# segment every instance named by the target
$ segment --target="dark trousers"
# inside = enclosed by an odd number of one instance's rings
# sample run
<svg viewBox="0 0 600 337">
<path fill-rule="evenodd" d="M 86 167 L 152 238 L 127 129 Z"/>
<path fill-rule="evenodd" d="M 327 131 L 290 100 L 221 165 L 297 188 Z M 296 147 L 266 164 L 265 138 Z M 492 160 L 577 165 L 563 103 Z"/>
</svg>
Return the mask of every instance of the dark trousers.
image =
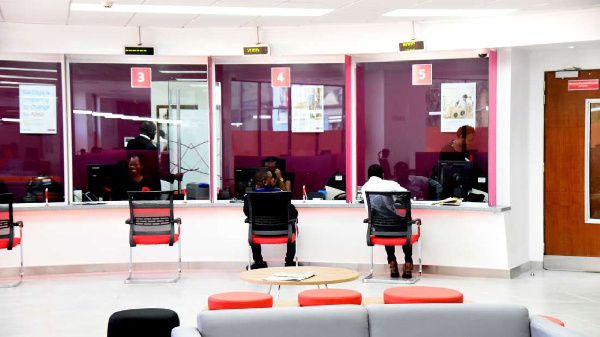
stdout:
<svg viewBox="0 0 600 337">
<path fill-rule="evenodd" d="M 287 250 L 285 259 L 285 263 L 288 264 L 294 264 L 294 259 L 296 251 L 296 247 L 294 242 L 287 244 Z M 263 258 L 261 252 L 261 245 L 259 244 L 250 244 L 251 249 L 252 251 L 253 259 L 255 263 L 259 263 L 263 261 Z"/>
<path fill-rule="evenodd" d="M 404 246 L 403 244 L 402 249 L 403 250 L 405 257 L 405 263 L 413 263 L 412 254 L 412 245 Z M 388 264 L 392 262 L 392 261 L 396 261 L 395 250 L 395 246 L 385 246 L 385 248 L 387 255 Z"/>
</svg>

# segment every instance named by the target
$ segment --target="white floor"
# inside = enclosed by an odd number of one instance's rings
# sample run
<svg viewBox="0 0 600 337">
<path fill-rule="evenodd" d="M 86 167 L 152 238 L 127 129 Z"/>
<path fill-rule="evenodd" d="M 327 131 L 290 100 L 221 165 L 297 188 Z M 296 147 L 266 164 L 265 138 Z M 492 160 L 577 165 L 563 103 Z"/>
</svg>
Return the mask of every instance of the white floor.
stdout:
<svg viewBox="0 0 600 337">
<path fill-rule="evenodd" d="M 122 280 L 127 276 L 123 273 L 77 274 L 28 277 L 20 287 L 11 289 L 0 289 L 0 337 L 32 336 L 59 337 L 79 336 L 94 337 L 106 336 L 107 319 L 113 312 L 125 309 L 148 307 L 162 307 L 174 310 L 179 314 L 182 325 L 194 325 L 197 312 L 207 305 L 207 297 L 217 292 L 250 290 L 267 292 L 268 286 L 245 283 L 238 279 L 238 270 L 207 270 L 203 271 L 184 272 L 183 278 L 176 284 L 154 285 L 125 285 Z M 434 275 L 427 275 L 416 285 L 444 286 L 461 291 L 466 300 L 481 303 L 515 303 L 527 306 L 531 314 L 545 314 L 561 318 L 568 327 L 588 336 L 600 336 L 600 274 L 575 272 L 537 271 L 534 277 L 526 273 L 512 280 L 504 279 L 469 278 Z M 364 284 L 359 281 L 330 286 L 359 290 L 365 297 L 379 297 L 386 288 L 393 285 L 379 284 Z M 286 286 L 281 289 L 280 300 L 295 299 L 299 291 L 315 287 Z"/>
</svg>

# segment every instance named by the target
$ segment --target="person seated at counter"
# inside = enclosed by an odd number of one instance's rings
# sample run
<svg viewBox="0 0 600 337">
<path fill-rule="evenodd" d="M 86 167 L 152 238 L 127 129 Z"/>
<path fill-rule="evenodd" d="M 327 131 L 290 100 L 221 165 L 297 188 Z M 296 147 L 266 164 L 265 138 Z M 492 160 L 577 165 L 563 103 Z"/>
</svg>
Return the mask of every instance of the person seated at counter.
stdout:
<svg viewBox="0 0 600 337">
<path fill-rule="evenodd" d="M 368 207 L 366 196 L 366 192 L 397 192 L 408 191 L 406 189 L 396 182 L 392 180 L 384 180 L 384 170 L 379 164 L 374 164 L 369 167 L 367 172 L 368 180 L 362 187 L 363 200 L 365 200 L 366 207 Z M 403 245 L 402 247 L 405 257 L 405 262 L 403 268 L 402 278 L 408 279 L 412 278 L 412 270 L 413 266 L 412 253 L 412 245 Z M 397 261 L 395 254 L 395 246 L 384 246 L 387 254 L 387 260 L 390 267 L 390 277 L 395 278 L 400 278 Z M 379 203 L 371 203 L 372 210 L 385 214 L 389 213 L 390 211 L 383 202 Z"/>
<path fill-rule="evenodd" d="M 132 156 L 129 161 L 128 166 L 129 175 L 128 179 L 126 183 L 126 191 L 152 191 L 152 180 L 151 180 L 144 176 L 143 168 L 143 164 L 138 156 Z"/>
<path fill-rule="evenodd" d="M 409 191 L 411 192 L 411 196 L 417 200 L 439 200 L 441 197 L 443 186 L 438 182 L 427 177 L 408 174 L 410 171 L 407 163 L 400 161 L 394 165 L 394 180 Z"/>
<path fill-rule="evenodd" d="M 255 175 L 255 180 L 256 184 L 255 188 L 255 192 L 271 192 L 282 191 L 277 185 L 277 183 L 271 172 L 266 168 L 265 168 L 258 171 Z M 250 244 L 254 262 L 250 267 L 250 269 L 268 268 L 267 264 L 263 259 L 260 244 Z M 285 266 L 295 266 L 294 259 L 296 251 L 295 243 L 287 243 L 287 250 L 285 260 Z M 244 197 L 244 204 L 243 211 L 247 218 L 249 215 L 249 204 L 247 196 L 246 194 Z M 298 212 L 293 204 L 290 210 L 292 218 L 298 218 Z"/>
<path fill-rule="evenodd" d="M 440 161 L 446 161 L 450 160 L 455 161 L 473 161 L 473 156 L 470 147 L 474 140 L 476 132 L 475 128 L 471 126 L 467 125 L 463 125 L 457 129 L 456 134 L 456 138 L 442 148 L 440 152 Z"/>
<path fill-rule="evenodd" d="M 279 163 L 282 161 L 285 163 L 284 160 L 273 156 L 268 156 L 263 161 L 265 169 L 266 168 L 271 172 L 272 176 L 275 180 L 275 186 L 279 188 L 280 190 L 285 191 L 292 191 L 292 182 L 288 175 L 283 172 L 284 170 Z"/>
</svg>

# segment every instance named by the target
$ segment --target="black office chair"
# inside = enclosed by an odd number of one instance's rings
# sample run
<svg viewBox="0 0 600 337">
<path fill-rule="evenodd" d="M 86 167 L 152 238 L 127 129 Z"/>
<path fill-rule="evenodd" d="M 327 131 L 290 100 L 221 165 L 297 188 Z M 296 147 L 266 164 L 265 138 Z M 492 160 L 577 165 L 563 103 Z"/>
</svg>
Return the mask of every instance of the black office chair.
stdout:
<svg viewBox="0 0 600 337">
<path fill-rule="evenodd" d="M 128 194 L 130 213 L 130 218 L 125 221 L 130 225 L 129 243 L 130 247 L 129 276 L 124 282 L 128 284 L 139 283 L 175 283 L 181 278 L 181 247 L 180 234 L 181 218 L 174 218 L 173 205 L 173 201 L 174 195 L 173 191 L 161 191 L 136 192 L 130 191 Z M 176 278 L 170 279 L 132 280 L 133 266 L 133 252 L 132 248 L 138 245 L 160 245 L 167 244 L 172 247 L 177 241 L 178 249 L 178 273 Z M 179 227 L 175 230 L 176 222 Z"/>
<path fill-rule="evenodd" d="M 7 288 L 16 287 L 22 283 L 24 273 L 23 258 L 23 234 L 22 230 L 23 226 L 23 221 L 13 221 L 13 193 L 6 193 L 4 194 L 0 194 L 0 249 L 12 250 L 15 246 L 20 246 L 20 277 L 18 282 L 10 284 L 0 284 L 0 288 Z M 18 226 L 19 228 L 19 236 L 15 237 L 14 228 Z"/>
<path fill-rule="evenodd" d="M 411 219 L 411 192 L 365 192 L 368 212 L 368 218 L 363 221 L 368 224 L 367 235 L 367 245 L 371 247 L 371 266 L 370 273 L 363 280 L 363 282 L 402 283 L 414 284 L 420 279 L 422 272 L 421 247 L 420 233 L 421 219 Z M 393 246 L 399 246 L 418 243 L 419 276 L 410 280 L 398 279 L 377 279 L 373 278 L 374 269 L 373 254 L 374 245 Z M 417 234 L 412 234 L 412 225 L 417 224 Z"/>
<path fill-rule="evenodd" d="M 248 202 L 248 217 L 245 221 L 249 224 L 248 235 L 248 240 L 249 244 L 283 244 L 294 243 L 297 249 L 297 219 L 292 217 L 291 212 L 291 192 L 251 192 L 247 194 Z M 249 246 L 249 267 L 252 263 L 252 252 Z M 298 266 L 298 255 L 296 250 L 295 258 L 296 266 Z"/>
</svg>

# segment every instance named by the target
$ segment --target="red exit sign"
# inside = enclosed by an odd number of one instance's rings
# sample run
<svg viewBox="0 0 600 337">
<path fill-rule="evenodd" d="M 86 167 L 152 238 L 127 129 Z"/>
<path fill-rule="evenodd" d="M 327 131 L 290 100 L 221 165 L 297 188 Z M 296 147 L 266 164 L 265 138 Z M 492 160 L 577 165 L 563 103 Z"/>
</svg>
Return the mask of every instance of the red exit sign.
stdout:
<svg viewBox="0 0 600 337">
<path fill-rule="evenodd" d="M 569 80 L 568 83 L 568 91 L 587 90 L 598 90 L 599 88 L 599 79 L 592 79 L 588 80 Z"/>
</svg>

